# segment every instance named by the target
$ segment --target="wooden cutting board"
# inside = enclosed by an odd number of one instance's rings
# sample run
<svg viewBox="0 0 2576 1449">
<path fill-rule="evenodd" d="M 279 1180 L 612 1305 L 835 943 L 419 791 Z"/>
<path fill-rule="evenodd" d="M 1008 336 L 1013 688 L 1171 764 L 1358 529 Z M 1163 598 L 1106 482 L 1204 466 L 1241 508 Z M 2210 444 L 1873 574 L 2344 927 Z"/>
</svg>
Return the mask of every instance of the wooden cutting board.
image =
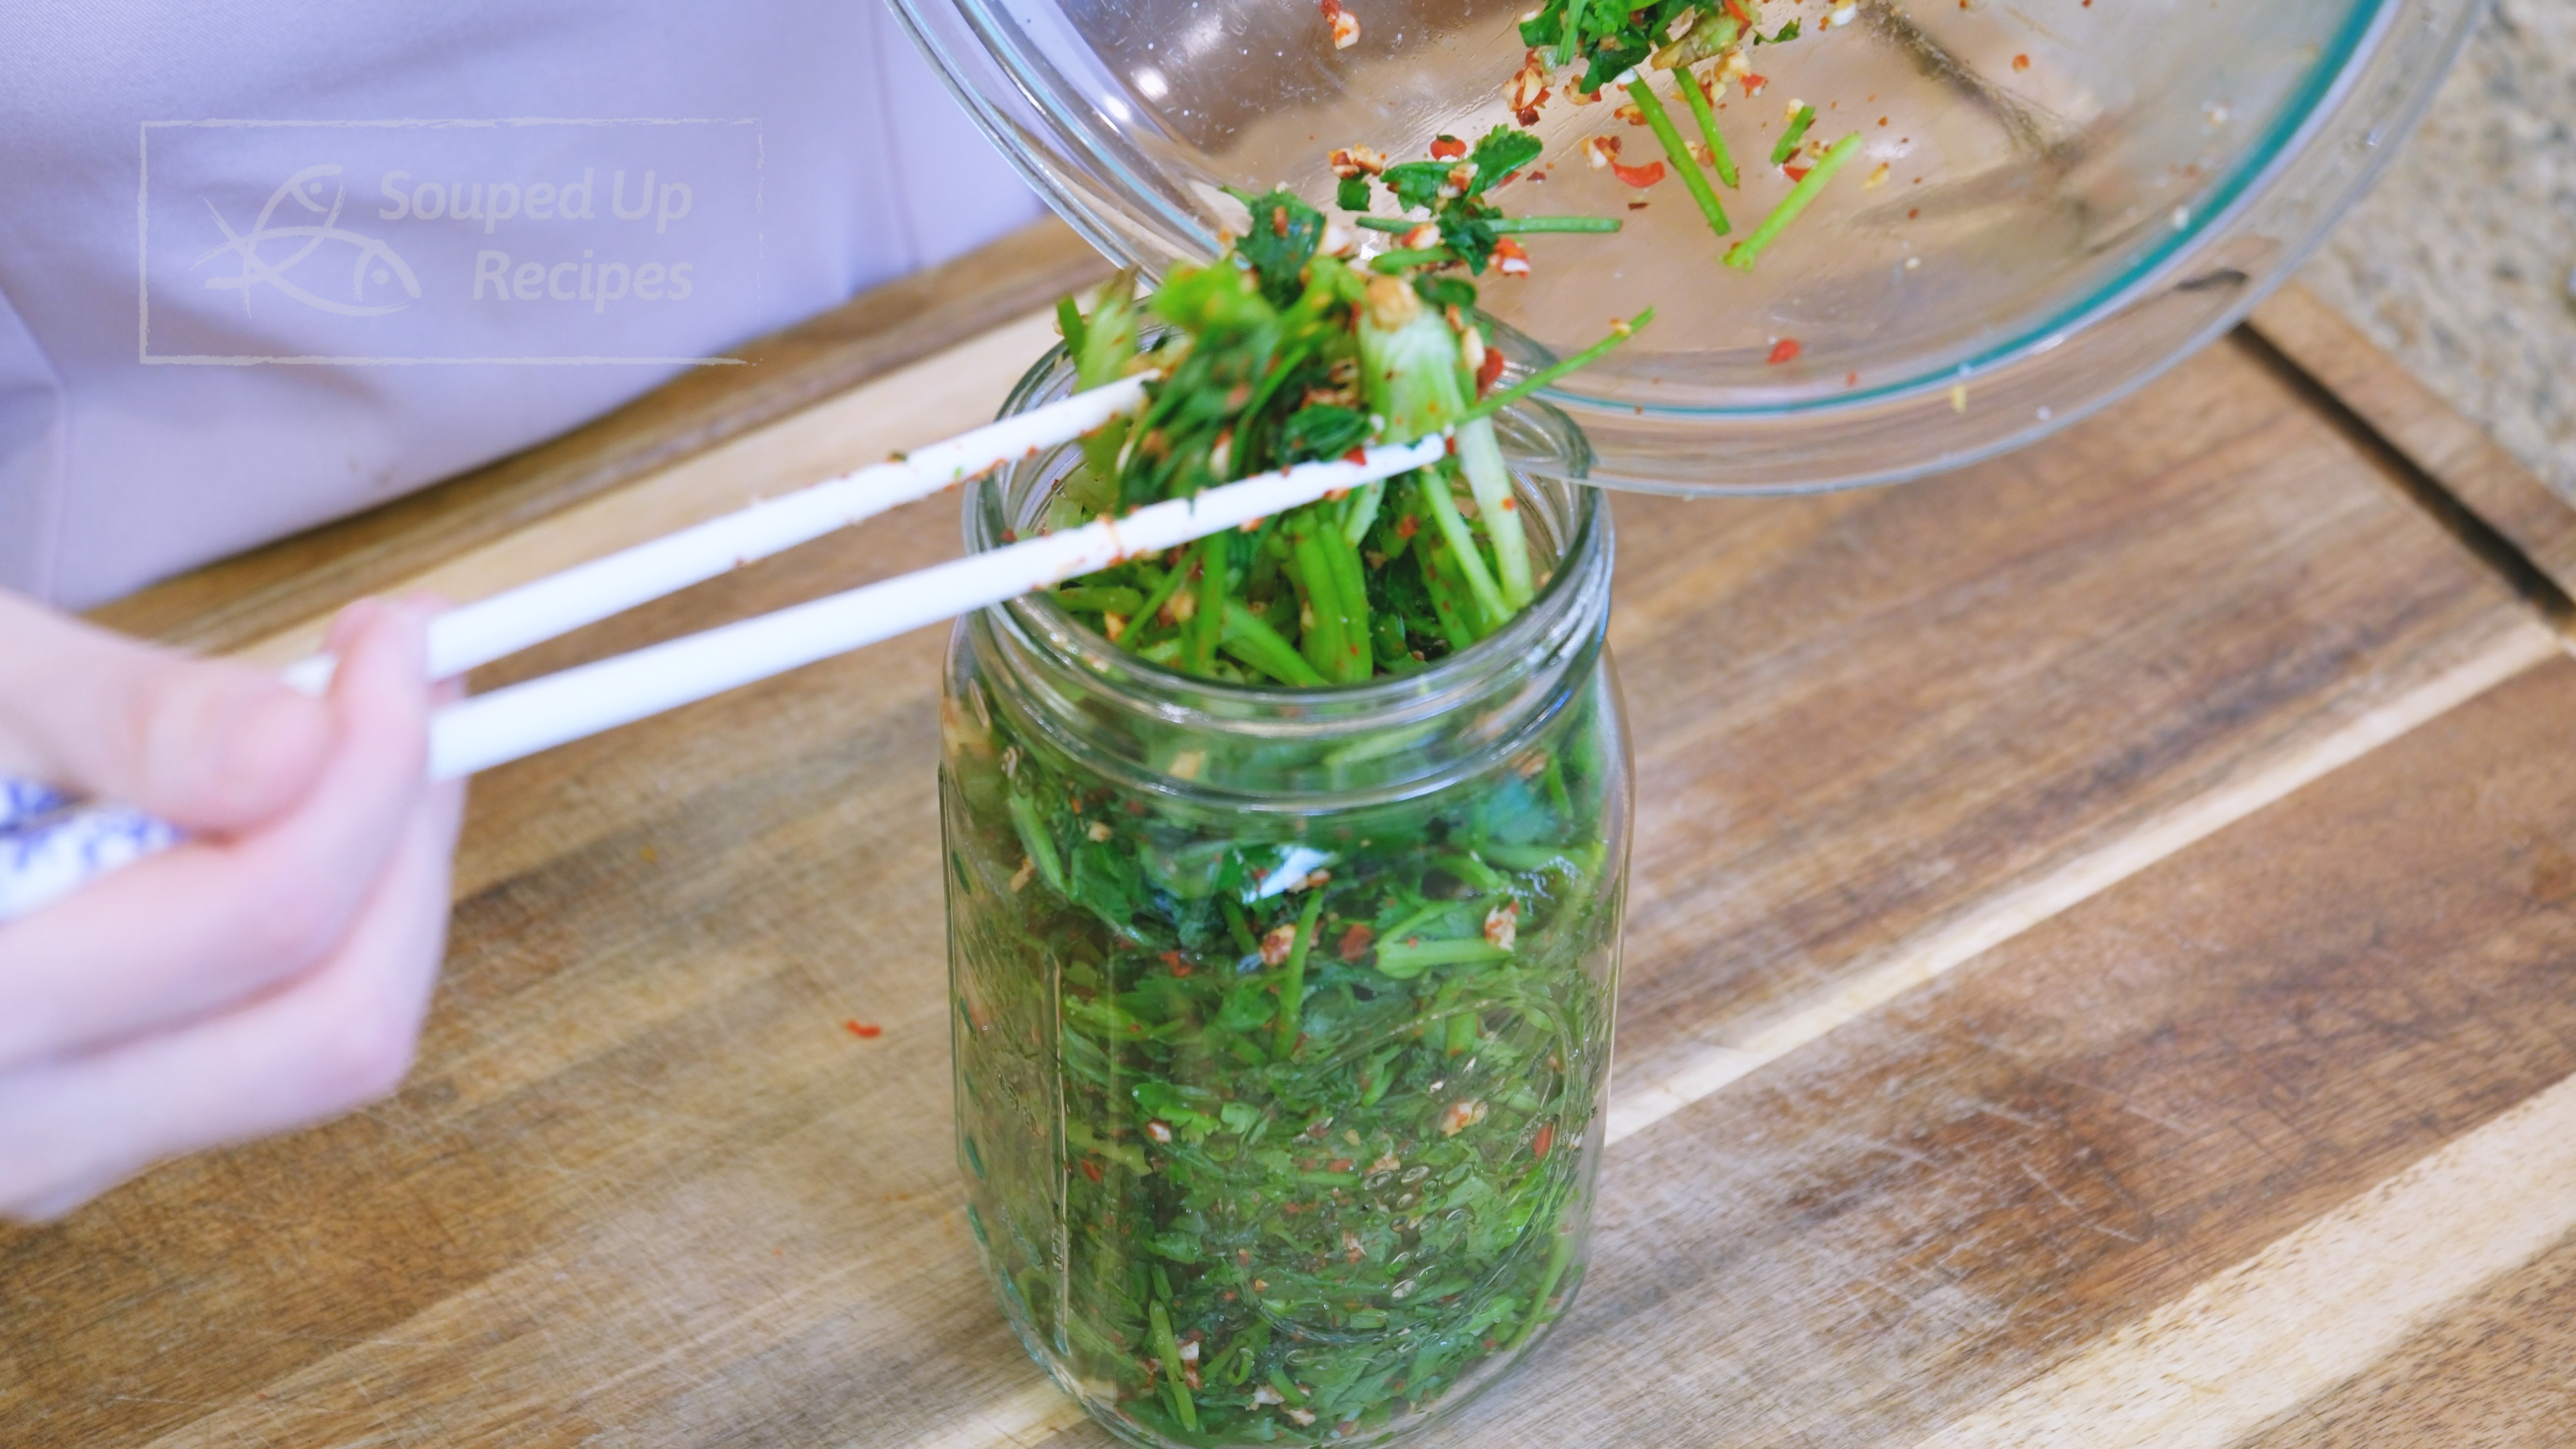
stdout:
<svg viewBox="0 0 2576 1449">
<path fill-rule="evenodd" d="M 1634 718 L 1641 808 L 1600 1228 L 1584 1296 L 1545 1350 L 1432 1443 L 1470 1445 L 2561 1444 L 2576 1420 L 2576 781 L 2576 666 L 2561 657 L 2576 517 L 2297 293 L 2117 407 L 2015 456 L 1897 489 L 1736 503 L 1622 497 L 1614 645 Z M 318 1131 L 166 1167 L 57 1226 L 0 1231 L 0 1443 L 39 1445 L 828 1444 L 930 1446 L 1107 1444 L 1018 1352 L 972 1261 L 953 1167 L 934 780 L 936 634 L 925 633 L 490 774 L 475 784 L 446 979 L 413 1079 L 392 1101 Z M 1052 228 L 764 345 L 765 367 L 722 370 L 436 494 L 126 600 L 106 616 L 165 637 L 283 659 L 350 593 L 420 580 L 466 598 L 984 417 L 1048 335 L 1029 309 L 1098 266 Z M 483 688 L 950 556 L 954 500 L 934 500 L 486 670 Z"/>
</svg>

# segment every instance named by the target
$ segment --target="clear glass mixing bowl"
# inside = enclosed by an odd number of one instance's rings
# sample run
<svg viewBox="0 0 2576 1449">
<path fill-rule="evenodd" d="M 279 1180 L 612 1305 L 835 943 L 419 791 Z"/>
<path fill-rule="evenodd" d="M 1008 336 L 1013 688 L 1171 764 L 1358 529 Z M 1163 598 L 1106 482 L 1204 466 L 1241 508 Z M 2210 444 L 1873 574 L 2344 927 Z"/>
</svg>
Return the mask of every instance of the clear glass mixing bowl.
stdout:
<svg viewBox="0 0 2576 1449">
<path fill-rule="evenodd" d="M 1767 84 L 1753 97 L 1732 85 L 1717 116 L 1742 169 L 1742 190 L 1722 193 L 1741 237 L 1790 185 L 1767 159 L 1793 97 L 1819 108 L 1816 136 L 1862 135 L 1864 151 L 1749 275 L 1732 270 L 1674 176 L 1641 194 L 1579 159 L 1584 137 L 1619 134 L 1631 162 L 1658 154 L 1651 134 L 1614 116 L 1620 96 L 1576 107 L 1558 90 L 1540 111 L 1546 180 L 1497 193 L 1508 211 L 1619 216 L 1623 235 L 1532 238 L 1529 279 L 1480 279 L 1516 367 L 1528 368 L 1599 337 L 1610 319 L 1654 305 L 1660 320 L 1625 348 L 1546 394 L 1589 434 L 1593 481 L 1669 492 L 1775 492 L 1893 480 L 1948 467 L 2027 441 L 2119 396 L 2231 323 L 2290 270 L 2373 175 L 2420 112 L 2464 36 L 2477 0 L 1918 0 L 1866 0 L 1828 27 L 1837 0 L 1771 0 L 1762 27 L 1800 21 L 1802 38 L 1748 52 Z M 1514 23 L 1533 0 L 1347 0 L 1362 36 L 1338 51 L 1313 0 L 893 0 L 915 35 L 982 123 L 1060 213 L 1109 256 L 1147 269 L 1213 254 L 1237 205 L 1223 189 L 1287 185 L 1321 204 L 1333 196 L 1328 149 L 1364 142 L 1397 159 L 1420 156 L 1439 133 L 1471 137 L 1509 119 L 1504 90 L 1524 58 Z M 1781 338 L 1800 344 L 1793 361 L 1770 362 Z"/>
</svg>

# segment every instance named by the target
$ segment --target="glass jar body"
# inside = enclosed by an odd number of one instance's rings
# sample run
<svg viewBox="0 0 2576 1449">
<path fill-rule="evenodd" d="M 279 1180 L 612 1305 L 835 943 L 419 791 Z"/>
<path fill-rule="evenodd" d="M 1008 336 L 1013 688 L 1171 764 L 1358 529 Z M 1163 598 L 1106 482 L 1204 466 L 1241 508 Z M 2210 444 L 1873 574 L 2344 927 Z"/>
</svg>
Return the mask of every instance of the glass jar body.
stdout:
<svg viewBox="0 0 2576 1449">
<path fill-rule="evenodd" d="M 1009 1319 L 1031 1353 L 1110 1427 L 1139 1443 L 1301 1442 L 1350 1423 L 1376 1430 L 1455 1403 L 1522 1353 L 1561 1311 L 1581 1277 L 1607 1078 L 1625 866 L 1628 773 L 1608 662 L 1523 747 L 1425 797 L 1346 810 L 1192 821 L 1109 788 L 992 709 L 964 630 L 949 673 L 953 719 L 943 780 L 959 1143 L 974 1237 Z"/>
<path fill-rule="evenodd" d="M 1601 645 L 1609 548 L 1589 527 L 1555 534 L 1590 549 L 1540 602 L 1562 616 L 1525 658 L 1471 652 L 1395 684 L 1268 695 L 1160 674 L 1133 690 L 1056 647 L 1069 638 L 1023 604 L 961 622 L 947 660 L 942 777 L 959 1151 L 973 1236 L 1008 1318 L 1031 1354 L 1115 1434 L 1140 1445 L 1305 1443 L 1409 1431 L 1446 1414 L 1525 1353 L 1562 1313 L 1581 1279 L 1602 1132 L 1631 810 L 1629 757 L 1615 678 Z"/>
</svg>

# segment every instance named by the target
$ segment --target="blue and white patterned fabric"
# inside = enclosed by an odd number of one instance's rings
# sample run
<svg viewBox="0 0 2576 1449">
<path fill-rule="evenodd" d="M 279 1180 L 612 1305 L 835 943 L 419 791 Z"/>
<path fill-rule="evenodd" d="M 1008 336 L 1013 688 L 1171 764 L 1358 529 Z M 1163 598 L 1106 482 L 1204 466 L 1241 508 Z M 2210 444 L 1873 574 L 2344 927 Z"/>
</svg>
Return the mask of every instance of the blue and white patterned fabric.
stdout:
<svg viewBox="0 0 2576 1449">
<path fill-rule="evenodd" d="M 128 807 L 82 803 L 37 782 L 0 777 L 0 922 L 24 915 L 74 890 L 88 880 L 179 843 L 183 835 L 168 823 Z"/>
</svg>

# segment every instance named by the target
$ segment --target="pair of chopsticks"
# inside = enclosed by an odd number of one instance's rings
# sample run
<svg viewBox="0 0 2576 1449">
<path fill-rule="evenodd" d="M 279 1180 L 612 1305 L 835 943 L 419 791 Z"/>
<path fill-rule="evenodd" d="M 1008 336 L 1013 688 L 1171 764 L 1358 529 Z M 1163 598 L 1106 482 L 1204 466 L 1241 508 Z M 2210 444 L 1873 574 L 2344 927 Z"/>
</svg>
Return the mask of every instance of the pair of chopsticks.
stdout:
<svg viewBox="0 0 2576 1449">
<path fill-rule="evenodd" d="M 1429 464 L 1444 455 L 1446 437 L 1434 434 L 1412 444 L 1371 447 L 1360 458 L 1303 464 L 958 560 L 525 682 L 446 707 L 431 718 L 429 775 L 440 780 L 463 777 L 1033 591 L 1140 554 L 1159 551 Z M 1143 406 L 1145 376 L 1087 391 L 914 452 L 569 569 L 442 615 L 430 626 L 430 676 L 449 678 L 1081 436 Z M 0 921 L 25 913 L 96 876 L 178 842 L 177 830 L 129 808 L 69 800 L 39 785 L 0 778 Z M 313 693 L 327 686 L 334 661 L 319 655 L 289 667 L 287 682 Z"/>
</svg>

